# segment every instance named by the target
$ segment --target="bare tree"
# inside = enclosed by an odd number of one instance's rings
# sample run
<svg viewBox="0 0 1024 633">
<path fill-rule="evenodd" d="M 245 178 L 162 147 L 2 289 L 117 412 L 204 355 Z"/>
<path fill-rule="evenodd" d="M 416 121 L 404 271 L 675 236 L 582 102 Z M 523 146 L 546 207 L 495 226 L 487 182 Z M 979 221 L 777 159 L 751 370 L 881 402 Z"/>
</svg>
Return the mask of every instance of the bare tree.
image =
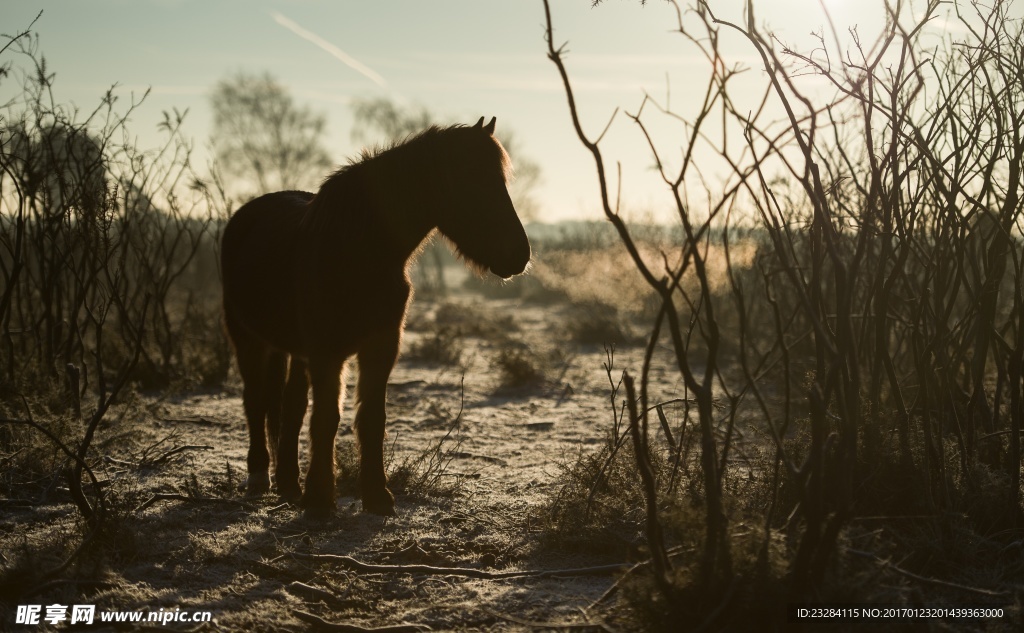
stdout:
<svg viewBox="0 0 1024 633">
<path fill-rule="evenodd" d="M 214 112 L 214 126 L 211 138 L 218 167 L 226 177 L 238 180 L 241 191 L 258 194 L 281 190 L 295 189 L 319 179 L 332 164 L 322 139 L 326 124 L 326 116 L 307 107 L 298 105 L 286 89 L 269 74 L 255 75 L 241 73 L 218 82 L 209 98 Z"/>
<path fill-rule="evenodd" d="M 436 116 L 423 106 L 414 106 L 402 107 L 389 98 L 382 97 L 369 99 L 357 99 L 353 101 L 353 111 L 355 122 L 351 133 L 353 140 L 363 143 L 371 141 L 376 135 L 372 131 L 380 134 L 389 141 L 396 141 L 420 131 L 438 122 Z"/>
</svg>

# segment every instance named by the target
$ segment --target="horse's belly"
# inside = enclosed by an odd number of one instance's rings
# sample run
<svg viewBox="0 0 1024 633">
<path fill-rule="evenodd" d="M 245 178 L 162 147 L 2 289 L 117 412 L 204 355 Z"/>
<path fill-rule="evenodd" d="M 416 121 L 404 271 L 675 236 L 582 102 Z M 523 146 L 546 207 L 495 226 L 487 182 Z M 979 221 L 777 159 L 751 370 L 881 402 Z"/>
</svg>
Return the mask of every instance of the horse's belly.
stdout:
<svg viewBox="0 0 1024 633">
<path fill-rule="evenodd" d="M 312 354 L 323 353 L 345 358 L 357 352 L 361 343 L 376 334 L 384 331 L 399 332 L 403 323 L 409 296 L 409 287 L 403 284 L 379 283 L 368 288 L 363 283 L 347 283 L 327 283 L 314 290 L 298 293 L 298 308 L 299 326 L 303 339 L 302 347 L 309 349 Z"/>
<path fill-rule="evenodd" d="M 226 293 L 224 309 L 230 326 L 241 327 L 249 334 L 259 339 L 263 342 L 281 351 L 296 355 L 305 356 L 298 330 L 298 323 L 293 310 L 288 309 L 294 307 L 294 301 L 282 296 L 275 296 L 271 293 L 241 293 L 233 296 Z"/>
</svg>

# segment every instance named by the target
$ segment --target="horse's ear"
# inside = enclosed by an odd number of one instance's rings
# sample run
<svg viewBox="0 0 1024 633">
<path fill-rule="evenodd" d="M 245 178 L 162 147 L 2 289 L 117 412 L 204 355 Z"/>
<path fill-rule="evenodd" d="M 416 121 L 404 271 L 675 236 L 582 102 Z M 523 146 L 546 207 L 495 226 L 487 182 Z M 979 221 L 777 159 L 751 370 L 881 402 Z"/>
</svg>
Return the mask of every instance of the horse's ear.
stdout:
<svg viewBox="0 0 1024 633">
<path fill-rule="evenodd" d="M 481 128 L 483 127 L 484 117 L 480 117 L 480 118 L 477 123 L 472 127 L 476 128 Z"/>
<path fill-rule="evenodd" d="M 492 117 L 491 121 L 487 125 L 484 129 L 487 133 L 493 135 L 495 128 L 496 121 L 496 117 Z M 481 118 L 481 122 L 484 120 Z"/>
</svg>

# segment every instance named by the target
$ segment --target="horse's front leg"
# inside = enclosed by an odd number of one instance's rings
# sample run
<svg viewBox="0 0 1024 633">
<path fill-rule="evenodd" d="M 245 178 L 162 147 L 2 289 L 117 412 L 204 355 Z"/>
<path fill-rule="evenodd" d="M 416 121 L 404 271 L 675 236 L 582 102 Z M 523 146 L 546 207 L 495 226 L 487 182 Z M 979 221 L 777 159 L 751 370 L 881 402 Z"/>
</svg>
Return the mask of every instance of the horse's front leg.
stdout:
<svg viewBox="0 0 1024 633">
<path fill-rule="evenodd" d="M 308 368 L 313 395 L 313 409 L 310 422 L 310 455 L 304 491 L 299 504 L 305 509 L 305 516 L 312 518 L 326 518 L 331 516 L 335 509 L 335 440 L 340 418 L 340 399 L 344 359 L 311 359 Z"/>
<path fill-rule="evenodd" d="M 360 486 L 363 511 L 383 515 L 394 515 L 394 497 L 386 486 L 383 458 L 383 449 L 386 416 L 385 407 L 387 382 L 398 355 L 400 329 L 379 333 L 367 339 L 358 352 L 359 372 L 355 425 L 360 451 Z"/>
</svg>

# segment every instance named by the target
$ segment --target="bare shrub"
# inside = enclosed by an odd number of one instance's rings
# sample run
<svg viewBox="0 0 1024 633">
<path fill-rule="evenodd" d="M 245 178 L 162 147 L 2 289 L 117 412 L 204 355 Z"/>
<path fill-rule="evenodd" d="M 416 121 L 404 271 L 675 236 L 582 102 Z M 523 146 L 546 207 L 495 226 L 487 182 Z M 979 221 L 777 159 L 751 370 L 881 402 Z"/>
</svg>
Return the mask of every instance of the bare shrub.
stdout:
<svg viewBox="0 0 1024 633">
<path fill-rule="evenodd" d="M 182 135 L 183 114 L 166 112 L 161 125 L 167 144 L 152 153 L 122 142 L 129 137 L 125 122 L 142 100 L 134 101 L 123 114 L 114 110 L 115 94 L 110 91 L 89 117 L 79 121 L 76 109 L 53 101 L 49 76 L 32 40 L 17 50 L 33 69 L 23 76 L 22 97 L 7 104 L 4 120 L 6 144 L 0 158 L 0 268 L 4 282 L 0 303 L 2 379 L 17 390 L 29 389 L 38 380 L 55 381 L 70 363 L 80 369 L 82 394 L 94 389 L 103 392 L 111 377 L 104 368 L 118 367 L 133 354 L 133 343 L 142 327 L 144 344 L 136 378 L 153 387 L 190 374 L 187 342 L 210 334 L 209 323 L 219 321 L 219 311 L 211 298 L 216 292 L 215 221 L 219 212 L 212 191 L 190 170 L 190 144 Z M 203 370 L 205 383 L 216 379 L 223 370 Z M 181 282 L 186 277 L 205 281 L 187 288 Z M 227 350 L 217 350 L 216 362 L 224 366 Z"/>
<path fill-rule="evenodd" d="M 544 360 L 531 347 L 524 343 L 510 340 L 504 343 L 491 362 L 491 366 L 500 375 L 500 388 L 516 389 L 528 386 L 536 386 L 545 380 Z"/>
<path fill-rule="evenodd" d="M 465 478 L 464 474 L 452 472 L 450 468 L 452 462 L 460 451 L 462 445 L 461 430 L 461 408 L 455 419 L 449 423 L 447 431 L 436 443 L 429 446 L 416 456 L 403 459 L 396 463 L 392 457 L 389 478 L 389 486 L 398 493 L 423 498 L 452 498 L 461 495 Z"/>
<path fill-rule="evenodd" d="M 645 534 L 651 554 L 648 578 L 658 626 L 695 617 L 702 628 L 728 628 L 737 594 L 749 591 L 732 537 L 737 519 L 731 497 L 747 490 L 761 501 L 739 505 L 762 510 L 761 552 L 770 550 L 782 528 L 790 539 L 785 593 L 795 600 L 822 598 L 840 584 L 852 556 L 880 565 L 884 558 L 851 548 L 846 539 L 860 519 L 879 520 L 906 551 L 916 539 L 940 537 L 934 552 L 957 558 L 963 550 L 951 535 L 965 532 L 1002 542 L 1022 526 L 1020 426 L 1022 417 L 1024 229 L 1024 145 L 1019 60 L 1024 59 L 1024 27 L 1005 2 L 950 6 L 959 30 L 936 46 L 923 42 L 941 3 L 929 2 L 918 15 L 901 3 L 886 6 L 887 24 L 871 46 L 853 29 L 846 45 L 827 13 L 808 53 L 783 43 L 759 27 L 750 1 L 742 24 L 722 19 L 708 3 L 698 2 L 692 11 L 678 10 L 676 30 L 710 65 L 704 101 L 691 115 L 677 113 L 648 94 L 627 117 L 647 143 L 682 227 L 676 245 L 650 257 L 641 238 L 621 217 L 600 141 L 583 130 L 564 57 L 547 14 L 547 50 L 563 82 L 575 132 L 595 161 L 604 215 L 619 236 L 633 270 L 660 300 L 634 394 L 628 386 L 624 406 L 633 438 L 636 475 L 644 487 Z M 650 413 L 646 377 L 661 337 L 668 338 L 696 418 L 703 528 L 695 564 L 666 555 L 665 536 L 674 525 L 662 508 L 673 500 L 657 478 L 660 447 L 647 441 Z M 731 90 L 742 67 L 730 64 L 719 43 L 727 36 L 738 36 L 763 70 L 760 96 L 742 104 Z M 682 165 L 670 172 L 651 133 L 655 116 L 683 126 Z M 759 460 L 739 459 L 740 441 L 752 431 L 769 443 Z M 714 157 L 727 174 L 712 184 L 694 163 L 696 155 Z M 756 485 L 739 485 L 739 473 L 747 474 Z M 900 521 L 908 510 L 919 524 Z M 682 443 L 667 448 L 679 457 Z"/>
<path fill-rule="evenodd" d="M 503 341 L 519 331 L 519 327 L 513 314 L 501 313 L 497 309 L 483 310 L 473 304 L 459 303 L 442 303 L 435 312 L 434 319 L 438 327 L 446 327 L 455 328 L 462 336 L 473 337 L 493 341 Z"/>
<path fill-rule="evenodd" d="M 403 357 L 414 361 L 436 363 L 447 366 L 459 365 L 463 352 L 462 334 L 458 326 L 448 325 L 439 325 L 435 323 L 410 348 Z"/>
<path fill-rule="evenodd" d="M 588 452 L 561 466 L 558 484 L 547 503 L 548 535 L 549 545 L 558 549 L 604 554 L 627 555 L 637 550 L 641 544 L 639 527 L 643 520 L 643 507 L 636 502 L 643 497 L 635 467 L 635 461 L 630 447 L 616 448 L 615 443 L 605 443 L 597 452 Z"/>
<path fill-rule="evenodd" d="M 642 342 L 633 332 L 627 320 L 613 307 L 595 301 L 573 305 L 566 319 L 567 338 L 577 343 L 587 345 L 620 345 Z"/>
<path fill-rule="evenodd" d="M 123 495 L 98 478 L 94 441 L 99 427 L 115 424 L 129 412 L 131 385 L 162 386 L 194 376 L 188 341 L 209 334 L 212 310 L 204 300 L 216 285 L 216 274 L 203 273 L 205 284 L 186 289 L 180 282 L 201 262 L 215 261 L 216 197 L 190 168 L 190 145 L 182 133 L 183 113 L 166 111 L 160 125 L 167 143 L 153 152 L 134 147 L 126 122 L 142 100 L 135 98 L 120 112 L 112 89 L 84 119 L 76 106 L 54 102 L 53 77 L 38 50 L 38 40 L 26 31 L 3 46 L 28 66 L 11 74 L 12 64 L 5 64 L 0 80 L 20 77 L 21 94 L 4 105 L 0 123 L 0 365 L 0 425 L 6 455 L 0 463 L 0 481 L 7 496 L 23 500 L 31 508 L 47 502 L 60 481 L 78 514 L 79 539 L 65 538 L 61 563 L 38 568 L 32 577 L 40 581 L 57 579 L 75 564 L 84 569 L 132 543 Z M 218 368 L 203 371 L 205 381 L 217 381 L 224 373 Z M 207 360 L 210 352 L 192 348 L 193 356 Z"/>
</svg>

